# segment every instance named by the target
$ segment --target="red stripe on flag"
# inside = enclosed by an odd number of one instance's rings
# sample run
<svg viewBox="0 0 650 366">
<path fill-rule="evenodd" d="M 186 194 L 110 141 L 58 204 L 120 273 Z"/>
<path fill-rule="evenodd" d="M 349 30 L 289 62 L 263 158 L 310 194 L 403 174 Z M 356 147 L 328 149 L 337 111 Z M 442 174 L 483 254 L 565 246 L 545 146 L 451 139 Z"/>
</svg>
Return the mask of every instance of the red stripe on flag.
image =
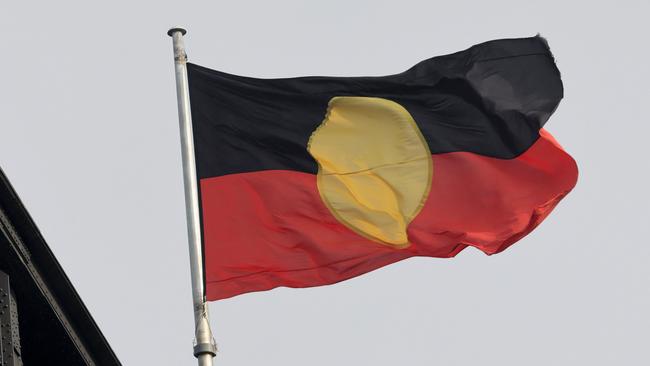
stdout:
<svg viewBox="0 0 650 366">
<path fill-rule="evenodd" d="M 203 214 L 207 300 L 217 300 L 249 292 L 267 290 L 280 286 L 306 287 L 330 284 L 354 277 L 394 262 L 413 256 L 452 257 L 467 246 L 474 246 L 488 254 L 500 252 L 535 228 L 573 187 L 577 178 L 577 168 L 572 158 L 561 149 L 548 133 L 542 130 L 540 139 L 523 154 L 514 159 L 497 159 L 465 152 L 458 152 L 432 155 L 434 171 L 431 192 L 425 206 L 409 227 L 408 232 L 412 245 L 405 249 L 394 249 L 365 239 L 338 222 L 323 203 L 317 189 L 315 175 L 300 172 L 272 170 L 229 175 L 201 180 L 201 194 Z"/>
</svg>

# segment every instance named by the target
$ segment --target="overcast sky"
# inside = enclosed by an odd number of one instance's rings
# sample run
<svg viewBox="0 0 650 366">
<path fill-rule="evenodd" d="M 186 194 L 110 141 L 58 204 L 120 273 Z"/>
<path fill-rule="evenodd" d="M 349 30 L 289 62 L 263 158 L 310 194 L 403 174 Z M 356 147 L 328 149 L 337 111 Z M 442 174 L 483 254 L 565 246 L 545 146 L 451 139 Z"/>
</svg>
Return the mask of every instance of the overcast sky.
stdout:
<svg viewBox="0 0 650 366">
<path fill-rule="evenodd" d="M 233 366 L 268 365 L 650 365 L 650 211 L 648 141 L 650 3 L 646 0 L 632 1 L 344 1 L 157 1 L 49 1 L 4 1 L 0 4 L 1 43 L 0 48 L 0 163 L 120 360 L 126 365 L 192 365 L 193 324 L 171 41 L 165 31 L 174 24 L 187 27 L 186 47 L 190 61 L 227 72 L 256 77 L 281 77 L 311 75 L 381 75 L 401 72 L 424 58 L 461 50 L 490 39 L 531 36 L 538 32 L 547 37 L 565 83 L 565 98 L 546 126 L 577 161 L 581 173 L 577 187 L 536 231 L 503 253 L 490 257 L 470 248 L 453 259 L 413 258 L 333 286 L 307 289 L 282 289 L 245 295 L 210 304 L 211 322 L 220 350 L 215 364 Z"/>
</svg>

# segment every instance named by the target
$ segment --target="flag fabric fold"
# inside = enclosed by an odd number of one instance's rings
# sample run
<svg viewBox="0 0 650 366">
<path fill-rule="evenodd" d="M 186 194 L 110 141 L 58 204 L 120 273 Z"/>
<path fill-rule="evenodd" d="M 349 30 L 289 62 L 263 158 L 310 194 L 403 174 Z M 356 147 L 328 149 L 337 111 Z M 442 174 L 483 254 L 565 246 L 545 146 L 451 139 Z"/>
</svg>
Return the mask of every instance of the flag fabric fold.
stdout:
<svg viewBox="0 0 650 366">
<path fill-rule="evenodd" d="M 540 37 L 490 41 L 454 54 L 430 58 L 399 74 L 381 77 L 308 77 L 277 79 L 258 79 L 232 75 L 188 63 L 188 71 L 203 234 L 206 294 L 209 301 L 282 286 L 307 287 L 335 283 L 412 256 L 452 257 L 469 245 L 489 254 L 499 253 L 534 229 L 576 184 L 577 165 L 543 127 L 564 96 L 560 75 L 546 41 Z"/>
</svg>

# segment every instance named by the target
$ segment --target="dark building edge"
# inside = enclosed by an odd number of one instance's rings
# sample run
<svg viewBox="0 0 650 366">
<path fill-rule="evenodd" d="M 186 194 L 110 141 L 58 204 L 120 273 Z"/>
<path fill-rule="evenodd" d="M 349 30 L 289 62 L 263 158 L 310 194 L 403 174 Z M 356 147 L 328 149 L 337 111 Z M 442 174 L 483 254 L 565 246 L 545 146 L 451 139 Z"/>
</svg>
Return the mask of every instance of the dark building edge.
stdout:
<svg viewBox="0 0 650 366">
<path fill-rule="evenodd" d="M 6 176 L 0 167 L 0 214 L 1 218 L 0 227 L 10 232 L 16 252 L 21 256 L 21 260 L 45 298 L 72 340 L 79 352 L 89 365 L 122 365 L 117 357 L 47 244 L 41 233 Z"/>
</svg>

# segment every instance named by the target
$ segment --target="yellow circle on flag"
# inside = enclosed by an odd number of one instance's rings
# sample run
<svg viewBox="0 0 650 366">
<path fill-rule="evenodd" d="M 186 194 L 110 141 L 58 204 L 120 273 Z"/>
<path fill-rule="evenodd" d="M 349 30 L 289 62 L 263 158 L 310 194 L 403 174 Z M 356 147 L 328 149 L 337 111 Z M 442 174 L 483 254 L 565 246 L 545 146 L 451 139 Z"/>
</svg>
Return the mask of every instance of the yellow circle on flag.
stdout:
<svg viewBox="0 0 650 366">
<path fill-rule="evenodd" d="M 410 113 L 401 105 L 388 99 L 369 97 L 335 97 L 330 100 L 324 121 L 311 135 L 307 149 L 319 165 L 317 183 L 321 198 L 332 213 L 339 221 L 362 236 L 392 247 L 403 248 L 409 245 L 407 227 L 424 205 L 430 190 L 433 170 L 432 157 L 426 142 Z"/>
</svg>

